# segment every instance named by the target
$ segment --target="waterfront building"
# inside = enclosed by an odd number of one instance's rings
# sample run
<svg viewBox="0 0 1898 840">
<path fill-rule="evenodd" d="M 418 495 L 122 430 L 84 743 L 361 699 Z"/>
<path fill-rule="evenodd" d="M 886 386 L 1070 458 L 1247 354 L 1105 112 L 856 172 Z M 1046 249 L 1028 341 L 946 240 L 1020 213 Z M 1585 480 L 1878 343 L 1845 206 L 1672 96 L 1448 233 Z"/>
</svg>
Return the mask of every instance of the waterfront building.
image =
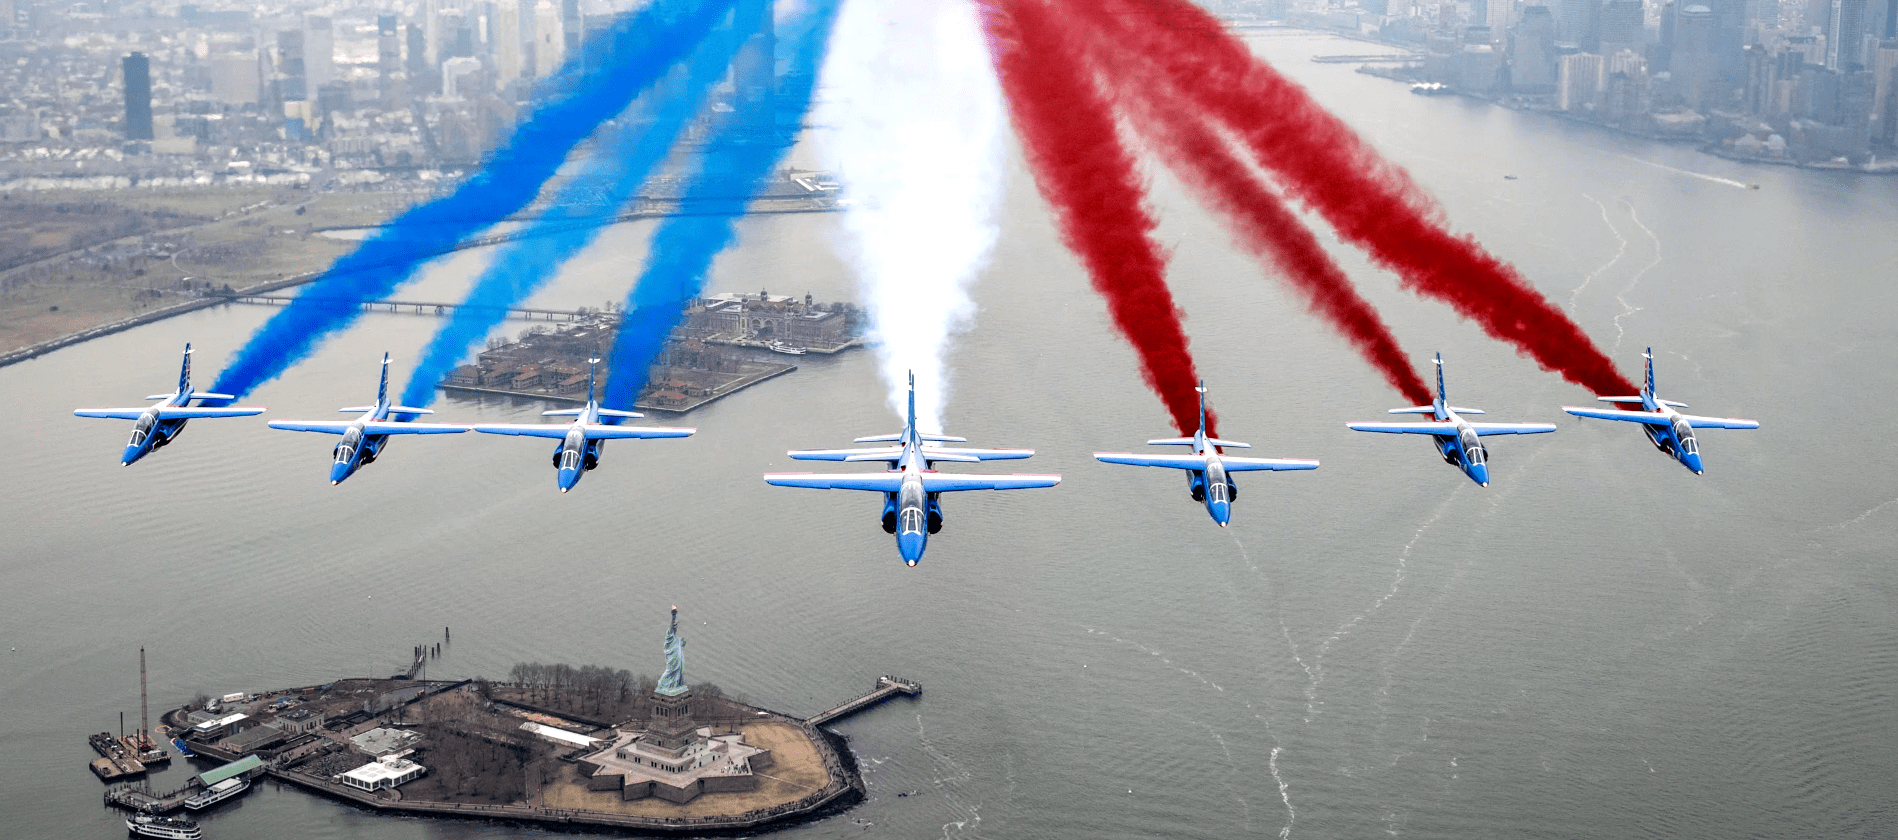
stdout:
<svg viewBox="0 0 1898 840">
<path fill-rule="evenodd" d="M 390 757 L 366 764 L 339 775 L 336 780 L 347 786 L 366 791 L 394 788 L 426 773 L 426 767 L 402 758 Z"/>
<path fill-rule="evenodd" d="M 1601 55 L 1589 53 L 1579 53 L 1562 56 L 1559 65 L 1557 106 L 1564 111 L 1579 111 L 1591 108 L 1602 85 L 1604 63 Z"/>
<path fill-rule="evenodd" d="M 153 129 L 150 65 L 148 57 L 143 52 L 133 52 L 122 60 L 124 83 L 125 137 L 129 140 L 150 140 L 154 138 Z"/>
<path fill-rule="evenodd" d="M 677 610 L 674 606 L 665 642 L 666 670 L 651 694 L 652 713 L 643 729 L 619 729 L 605 747 L 578 758 L 578 771 L 591 791 L 617 792 L 622 800 L 654 798 L 682 805 L 703 794 L 757 790 L 760 781 L 753 771 L 770 767 L 770 751 L 745 743 L 742 733 L 715 735 L 713 729 L 699 726 L 692 712 L 693 693 L 683 677 L 683 639 L 678 635 Z"/>
<path fill-rule="evenodd" d="M 688 326 L 694 334 L 704 337 L 716 336 L 739 341 L 780 341 L 804 347 L 838 347 L 852 339 L 850 320 L 843 311 L 820 309 L 808 293 L 801 301 L 789 296 L 772 296 L 762 290 L 757 296 L 726 293 L 702 299 L 696 311 L 688 314 Z"/>
</svg>

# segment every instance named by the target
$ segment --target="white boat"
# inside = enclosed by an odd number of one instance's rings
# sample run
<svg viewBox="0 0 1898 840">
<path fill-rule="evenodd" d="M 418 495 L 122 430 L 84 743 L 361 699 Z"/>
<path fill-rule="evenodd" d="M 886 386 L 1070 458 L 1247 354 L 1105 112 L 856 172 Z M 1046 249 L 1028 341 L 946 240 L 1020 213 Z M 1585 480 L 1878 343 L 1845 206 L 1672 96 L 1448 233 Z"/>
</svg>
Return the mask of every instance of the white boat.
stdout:
<svg viewBox="0 0 1898 840">
<path fill-rule="evenodd" d="M 224 780 L 186 799 L 183 804 L 186 809 L 194 811 L 202 810 L 225 800 L 237 796 L 249 788 L 249 781 L 240 777 Z"/>
<path fill-rule="evenodd" d="M 767 346 L 771 351 L 784 354 L 793 355 L 803 355 L 808 352 L 807 348 L 800 347 L 780 341 L 772 341 Z"/>
<path fill-rule="evenodd" d="M 127 818 L 126 825 L 131 834 L 145 837 L 162 838 L 169 840 L 202 840 L 203 834 L 200 826 L 197 822 L 187 819 L 140 814 Z"/>
</svg>

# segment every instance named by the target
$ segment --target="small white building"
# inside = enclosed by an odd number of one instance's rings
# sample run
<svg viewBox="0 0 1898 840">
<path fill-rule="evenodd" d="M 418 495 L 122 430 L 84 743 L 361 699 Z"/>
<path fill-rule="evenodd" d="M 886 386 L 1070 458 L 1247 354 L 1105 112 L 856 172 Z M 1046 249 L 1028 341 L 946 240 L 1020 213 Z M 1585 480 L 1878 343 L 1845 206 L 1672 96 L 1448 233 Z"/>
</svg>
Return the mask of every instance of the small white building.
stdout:
<svg viewBox="0 0 1898 840">
<path fill-rule="evenodd" d="M 393 788 L 419 777 L 426 772 L 426 767 L 402 758 L 391 757 L 366 764 L 340 775 L 341 784 L 365 791 Z"/>
</svg>

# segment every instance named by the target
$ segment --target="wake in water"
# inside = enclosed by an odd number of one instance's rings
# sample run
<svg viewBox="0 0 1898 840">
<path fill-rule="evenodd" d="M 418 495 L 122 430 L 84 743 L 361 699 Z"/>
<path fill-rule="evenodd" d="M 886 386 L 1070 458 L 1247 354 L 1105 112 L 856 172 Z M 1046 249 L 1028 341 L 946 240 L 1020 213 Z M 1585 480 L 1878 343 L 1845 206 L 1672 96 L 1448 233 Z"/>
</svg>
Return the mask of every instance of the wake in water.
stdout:
<svg viewBox="0 0 1898 840">
<path fill-rule="evenodd" d="M 1646 234 L 1655 245 L 1655 259 L 1638 271 L 1623 290 L 1616 295 L 1616 301 L 1622 305 L 1624 311 L 1613 319 L 1618 334 L 1613 348 L 1618 349 L 1625 335 L 1622 319 L 1641 311 L 1641 307 L 1632 306 L 1625 296 L 1633 291 L 1645 274 L 1661 262 L 1660 241 L 1653 231 L 1640 221 L 1637 212 L 1631 203 L 1623 201 L 1629 212 L 1632 222 Z"/>
<path fill-rule="evenodd" d="M 1693 178 L 1709 182 L 1742 189 L 1751 189 L 1748 184 L 1734 180 L 1678 168 L 1628 155 L 1621 155 L 1623 159 Z"/>
<path fill-rule="evenodd" d="M 1596 205 L 1600 210 L 1602 220 L 1617 240 L 1618 246 L 1614 255 L 1608 261 L 1585 276 L 1581 284 L 1572 291 L 1570 300 L 1566 308 L 1569 313 L 1573 315 L 1581 293 L 1598 277 L 1618 263 L 1625 254 L 1629 243 L 1609 218 L 1607 206 L 1589 194 L 1582 195 Z"/>
<path fill-rule="evenodd" d="M 922 717 L 917 714 L 917 738 L 924 752 L 931 760 L 937 775 L 932 783 L 943 792 L 944 800 L 956 818 L 944 823 L 942 829 L 944 839 L 967 832 L 973 834 L 978 833 L 981 820 L 980 805 L 961 789 L 974 777 L 965 767 L 936 748 L 927 738 Z"/>
<path fill-rule="evenodd" d="M 826 96 L 817 121 L 830 129 L 820 134 L 820 149 L 848 186 L 850 201 L 841 217 L 848 241 L 845 256 L 855 269 L 870 315 L 880 369 L 892 410 L 901 416 L 906 410 L 907 374 L 915 372 L 918 427 L 922 431 L 941 431 L 947 394 L 946 354 L 952 337 L 970 326 L 976 310 L 968 292 L 999 236 L 995 218 L 1003 183 L 1005 109 L 973 3 L 902 0 L 850 0 L 839 15 L 834 44 L 822 70 Z"/>
<path fill-rule="evenodd" d="M 1278 758 L 1281 752 L 1282 747 L 1274 746 L 1268 760 L 1268 767 L 1273 778 L 1277 783 L 1280 795 L 1288 814 L 1288 820 L 1279 833 L 1280 840 L 1285 840 L 1289 837 L 1296 820 L 1296 812 L 1289 798 L 1289 785 L 1280 773 L 1278 766 Z"/>
</svg>

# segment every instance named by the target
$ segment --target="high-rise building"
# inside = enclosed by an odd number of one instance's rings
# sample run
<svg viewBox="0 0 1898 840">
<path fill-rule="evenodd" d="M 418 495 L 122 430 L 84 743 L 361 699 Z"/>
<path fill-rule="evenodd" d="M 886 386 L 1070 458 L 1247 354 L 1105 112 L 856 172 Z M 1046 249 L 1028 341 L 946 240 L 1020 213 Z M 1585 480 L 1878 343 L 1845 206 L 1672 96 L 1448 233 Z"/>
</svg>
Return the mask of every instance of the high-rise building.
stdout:
<svg viewBox="0 0 1898 840">
<path fill-rule="evenodd" d="M 1874 92 L 1874 109 L 1873 124 L 1882 124 L 1892 112 L 1893 92 L 1898 92 L 1898 38 L 1888 38 L 1880 40 L 1868 63 L 1873 74 Z"/>
<path fill-rule="evenodd" d="M 1517 92 L 1540 93 L 1555 91 L 1556 82 L 1555 19 L 1549 7 L 1544 5 L 1525 6 L 1510 42 L 1511 85 Z"/>
<path fill-rule="evenodd" d="M 490 37 L 490 49 L 495 68 L 495 87 L 498 92 L 505 92 L 507 86 L 519 80 L 525 70 L 522 18 L 523 0 L 499 0 L 491 20 Z"/>
<path fill-rule="evenodd" d="M 1557 17 L 1557 40 L 1563 43 L 1577 45 L 1586 50 L 1592 50 L 1598 45 L 1600 0 L 1558 0 L 1555 10 Z"/>
<path fill-rule="evenodd" d="M 1599 42 L 1599 53 L 1605 56 L 1611 56 L 1622 50 L 1641 51 L 1645 40 L 1645 9 L 1643 0 L 1607 0 L 1602 9 Z"/>
<path fill-rule="evenodd" d="M 535 8 L 534 23 L 535 70 L 534 75 L 538 78 L 552 76 L 566 58 L 566 37 L 559 7 L 551 0 L 539 0 Z"/>
<path fill-rule="evenodd" d="M 1712 10 L 1708 6 L 1697 3 L 1681 7 L 1677 12 L 1676 29 L 1676 44 L 1671 58 L 1670 71 L 1683 99 L 1689 108 L 1700 111 L 1711 101 L 1718 84 L 1713 44 L 1715 22 Z"/>
<path fill-rule="evenodd" d="M 449 98 L 471 98 L 486 86 L 480 84 L 482 67 L 480 60 L 470 57 L 451 57 L 442 63 L 442 96 Z"/>
<path fill-rule="evenodd" d="M 1557 85 L 1558 107 L 1566 111 L 1579 111 L 1591 107 L 1602 87 L 1604 63 L 1601 55 L 1589 53 L 1576 53 L 1563 56 L 1560 60 Z"/>
<path fill-rule="evenodd" d="M 308 88 L 312 92 L 335 79 L 334 44 L 331 18 L 325 16 L 311 15 L 304 18 L 304 65 Z"/>
<path fill-rule="evenodd" d="M 308 83 L 306 71 L 304 31 L 300 29 L 279 31 L 277 41 L 277 60 L 273 82 L 276 86 L 275 99 L 280 102 L 307 101 Z"/>
<path fill-rule="evenodd" d="M 1832 0 L 1827 32 L 1825 67 L 1838 72 L 1846 72 L 1847 68 L 1864 66 L 1863 44 L 1865 29 L 1866 0 Z"/>
<path fill-rule="evenodd" d="M 125 135 L 127 140 L 150 140 L 154 138 L 152 113 L 150 68 L 148 56 L 141 52 L 132 52 L 121 61 L 124 79 Z"/>
<path fill-rule="evenodd" d="M 214 96 L 225 104 L 237 106 L 258 103 L 261 83 L 259 57 L 255 51 L 213 54 L 208 61 L 211 89 Z"/>
<path fill-rule="evenodd" d="M 378 82 L 384 108 L 396 108 L 406 104 L 406 96 L 402 89 L 401 56 L 397 16 L 393 14 L 380 14 L 378 18 Z"/>
</svg>

